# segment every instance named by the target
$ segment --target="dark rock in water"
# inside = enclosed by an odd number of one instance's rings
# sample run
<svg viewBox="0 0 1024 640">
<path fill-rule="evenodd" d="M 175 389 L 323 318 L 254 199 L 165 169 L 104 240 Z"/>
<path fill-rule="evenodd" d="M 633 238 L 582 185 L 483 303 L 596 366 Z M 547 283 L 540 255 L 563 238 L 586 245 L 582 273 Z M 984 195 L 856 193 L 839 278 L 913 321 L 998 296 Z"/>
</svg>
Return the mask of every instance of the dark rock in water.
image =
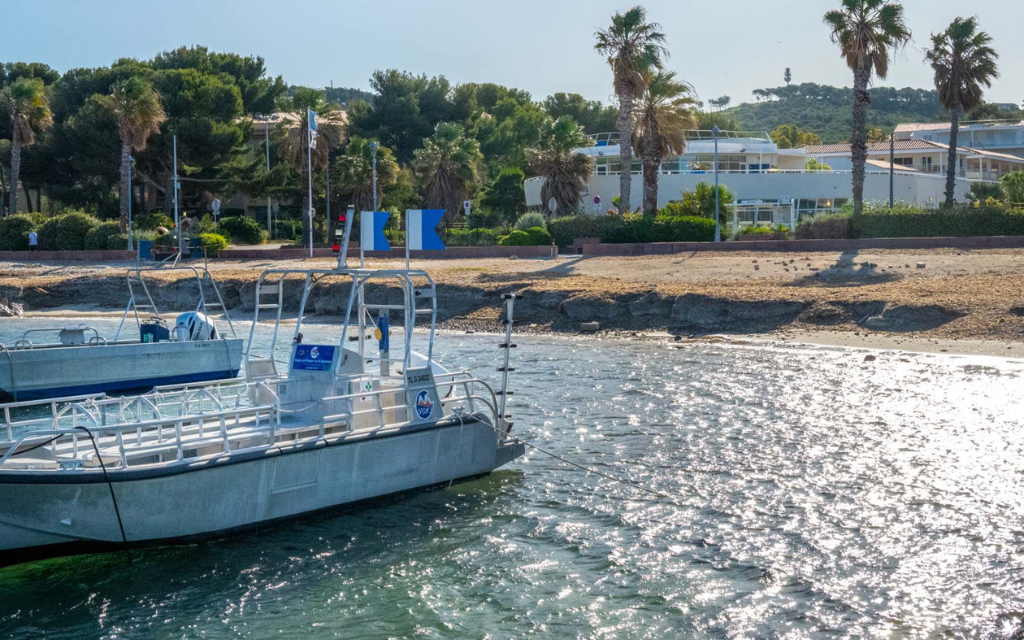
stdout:
<svg viewBox="0 0 1024 640">
<path fill-rule="evenodd" d="M 0 317 L 21 317 L 23 310 L 23 305 L 15 302 L 0 301 Z"/>
<path fill-rule="evenodd" d="M 581 322 L 597 319 L 607 320 L 617 317 L 621 310 L 620 304 L 613 300 L 590 296 L 579 296 L 563 301 L 561 307 L 568 317 L 574 321 Z"/>
<path fill-rule="evenodd" d="M 904 305 L 888 306 L 878 314 L 873 315 L 864 320 L 861 324 L 869 329 L 894 332 L 905 331 L 919 331 L 937 328 L 962 316 L 962 313 L 936 305 L 924 305 L 920 306 Z"/>
<path fill-rule="evenodd" d="M 873 355 L 870 354 L 865 356 L 863 361 L 866 362 L 871 362 L 877 360 L 877 356 Z"/>
</svg>

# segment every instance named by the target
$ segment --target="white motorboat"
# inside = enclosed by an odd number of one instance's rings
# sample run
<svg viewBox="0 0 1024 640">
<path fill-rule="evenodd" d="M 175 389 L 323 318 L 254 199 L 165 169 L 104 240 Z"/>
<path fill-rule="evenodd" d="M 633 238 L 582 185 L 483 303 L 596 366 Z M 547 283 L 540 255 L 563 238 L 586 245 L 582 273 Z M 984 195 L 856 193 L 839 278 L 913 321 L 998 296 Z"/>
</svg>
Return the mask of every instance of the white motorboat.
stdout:
<svg viewBox="0 0 1024 640">
<path fill-rule="evenodd" d="M 326 271 L 272 270 L 262 275 L 257 286 L 253 333 L 268 310 L 274 317 L 270 343 L 262 354 L 250 334 L 244 380 L 156 388 L 152 393 L 118 398 L 87 396 L 0 407 L 9 441 L 0 445 L 0 563 L 14 563 L 41 556 L 216 536 L 265 523 L 401 492 L 484 475 L 522 455 L 524 444 L 510 436 L 512 424 L 505 413 L 514 296 L 508 296 L 502 387 L 497 391 L 467 371 L 448 371 L 433 361 L 436 291 L 432 279 L 423 271 L 339 269 Z M 302 339 L 303 319 L 312 288 L 339 279 L 349 288 L 346 315 L 337 340 L 315 344 Z M 300 310 L 284 363 L 276 361 L 284 293 L 289 285 L 303 286 Z M 400 316 L 403 331 L 390 331 L 391 316 Z M 413 340 L 425 342 L 421 355 L 413 350 Z"/>
<path fill-rule="evenodd" d="M 109 341 L 89 326 L 38 328 L 27 331 L 12 345 L 0 344 L 0 398 L 19 401 L 87 394 L 149 390 L 156 386 L 233 378 L 238 376 L 244 343 L 236 336 L 215 281 L 205 268 L 169 266 L 130 269 L 127 276 L 130 298 L 116 335 Z M 195 304 L 190 310 L 179 315 L 174 329 L 168 327 L 150 293 L 147 275 L 181 270 L 192 275 L 191 281 L 195 289 Z M 135 322 L 140 337 L 130 339 L 122 337 L 131 317 Z M 218 324 L 215 314 L 222 314 Z"/>
</svg>

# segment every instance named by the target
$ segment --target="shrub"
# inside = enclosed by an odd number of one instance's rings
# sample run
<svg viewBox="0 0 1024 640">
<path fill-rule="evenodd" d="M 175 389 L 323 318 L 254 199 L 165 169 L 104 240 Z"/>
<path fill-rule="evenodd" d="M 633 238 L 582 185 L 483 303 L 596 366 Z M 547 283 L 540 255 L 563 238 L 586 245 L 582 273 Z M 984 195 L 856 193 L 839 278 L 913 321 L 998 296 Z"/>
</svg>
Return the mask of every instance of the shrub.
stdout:
<svg viewBox="0 0 1024 640">
<path fill-rule="evenodd" d="M 622 225 L 622 218 L 616 215 L 596 216 L 583 214 L 557 218 L 550 220 L 547 228 L 557 245 L 564 247 L 570 246 L 575 238 L 602 238 L 612 229 Z"/>
<path fill-rule="evenodd" d="M 218 229 L 218 225 L 217 223 L 210 214 L 204 214 L 198 224 L 200 235 L 217 233 Z"/>
<path fill-rule="evenodd" d="M 157 235 L 154 241 L 154 244 L 159 247 L 177 247 L 177 238 L 176 233 L 172 232 Z"/>
<path fill-rule="evenodd" d="M 466 230 L 462 229 L 452 229 L 448 231 L 446 242 L 447 246 L 493 246 L 498 244 L 499 236 L 499 231 L 495 229 L 483 229 L 479 228 Z"/>
<path fill-rule="evenodd" d="M 531 239 L 531 243 L 535 246 L 550 245 L 552 242 L 552 238 L 549 232 L 545 228 L 539 227 L 532 227 L 526 230 L 526 232 Z"/>
<path fill-rule="evenodd" d="M 1007 203 L 1017 206 L 1024 205 L 1024 171 L 1019 170 L 1003 175 L 1000 179 L 1001 186 L 1004 192 Z"/>
<path fill-rule="evenodd" d="M 28 249 L 28 234 L 33 229 L 38 230 L 46 220 L 41 214 L 26 214 L 25 213 L 0 217 L 0 251 L 24 251 Z"/>
<path fill-rule="evenodd" d="M 501 246 L 541 246 L 550 245 L 552 241 L 551 235 L 544 229 L 540 227 L 533 227 L 526 230 L 513 230 L 509 235 L 500 237 L 498 244 Z"/>
<path fill-rule="evenodd" d="M 302 224 L 300 220 L 288 219 L 278 219 L 276 222 L 276 232 L 273 239 L 297 241 L 301 241 L 301 234 Z"/>
<path fill-rule="evenodd" d="M 91 231 L 101 223 L 97 218 L 82 212 L 72 212 L 50 218 L 38 229 L 40 250 L 83 250 L 85 246 L 85 240 Z"/>
<path fill-rule="evenodd" d="M 229 240 L 222 235 L 215 233 L 203 233 L 199 235 L 200 244 L 199 246 L 205 248 L 209 257 L 218 257 L 221 251 L 229 246 Z"/>
<path fill-rule="evenodd" d="M 739 233 L 741 235 L 772 235 L 774 232 L 772 228 L 766 226 L 756 225 L 749 225 L 741 229 Z"/>
<path fill-rule="evenodd" d="M 173 227 L 173 219 L 163 213 L 157 212 L 152 213 L 147 213 L 133 216 L 132 223 L 133 231 L 140 230 L 154 230 L 158 227 L 162 227 L 169 228 Z"/>
<path fill-rule="evenodd" d="M 547 223 L 543 214 L 536 212 L 530 212 L 519 217 L 514 224 L 514 230 L 525 231 L 531 228 L 538 227 L 545 229 L 547 228 Z"/>
<path fill-rule="evenodd" d="M 985 203 L 991 199 L 1000 200 L 1004 197 L 1004 191 L 1001 185 L 997 183 L 979 182 L 972 182 L 969 191 L 966 195 L 967 201 L 974 204 Z"/>
<path fill-rule="evenodd" d="M 116 239 L 120 234 L 120 223 L 115 221 L 100 223 L 88 233 L 84 240 L 84 249 L 89 250 L 127 249 L 127 236 L 125 236 L 125 242 L 119 246 L 115 246 Z"/>
<path fill-rule="evenodd" d="M 836 214 L 820 214 L 797 224 L 796 239 L 845 239 L 849 237 L 849 227 L 850 215 L 845 213 Z"/>
<path fill-rule="evenodd" d="M 219 226 L 222 233 L 230 237 L 231 241 L 238 244 L 262 244 L 266 238 L 266 233 L 256 221 L 247 216 L 230 216 L 221 219 Z"/>
</svg>

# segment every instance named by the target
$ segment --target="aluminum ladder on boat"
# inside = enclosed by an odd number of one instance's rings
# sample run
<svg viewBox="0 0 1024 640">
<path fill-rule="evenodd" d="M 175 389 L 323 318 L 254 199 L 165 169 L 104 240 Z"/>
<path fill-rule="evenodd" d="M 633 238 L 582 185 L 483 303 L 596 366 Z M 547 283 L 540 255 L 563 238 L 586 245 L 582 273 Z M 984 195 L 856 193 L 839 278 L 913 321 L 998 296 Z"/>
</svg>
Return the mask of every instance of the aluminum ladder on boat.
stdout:
<svg viewBox="0 0 1024 640">
<path fill-rule="evenodd" d="M 282 273 L 275 282 L 267 282 L 263 276 L 258 280 L 254 294 L 254 317 L 244 355 L 246 376 L 248 380 L 252 381 L 278 377 L 279 373 L 275 356 L 284 303 L 283 299 L 284 291 L 284 277 Z M 271 311 L 275 314 L 273 334 L 267 358 L 253 356 L 254 336 L 261 311 Z"/>
</svg>

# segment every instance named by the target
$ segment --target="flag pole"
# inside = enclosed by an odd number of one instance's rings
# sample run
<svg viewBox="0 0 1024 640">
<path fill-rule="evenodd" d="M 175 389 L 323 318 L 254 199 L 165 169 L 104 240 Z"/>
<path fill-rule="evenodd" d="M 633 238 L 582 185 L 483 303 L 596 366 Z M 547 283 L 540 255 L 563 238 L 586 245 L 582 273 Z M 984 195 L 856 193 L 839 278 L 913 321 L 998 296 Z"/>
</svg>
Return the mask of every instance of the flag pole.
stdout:
<svg viewBox="0 0 1024 640">
<path fill-rule="evenodd" d="M 312 189 L 312 172 L 313 170 L 311 162 L 312 136 L 312 130 L 310 122 L 310 114 L 307 112 L 307 158 L 308 180 L 308 208 L 307 213 L 309 229 L 309 257 L 313 259 L 313 212 Z"/>
<path fill-rule="evenodd" d="M 359 246 L 360 269 L 364 269 L 364 243 L 363 234 L 361 231 L 361 236 Z M 362 231 L 364 222 L 362 216 L 364 212 L 360 212 L 360 228 Z M 371 222 L 373 219 L 373 214 L 371 214 Z"/>
<path fill-rule="evenodd" d="M 347 256 L 353 221 L 354 213 L 354 206 L 349 204 L 347 212 L 343 241 L 343 247 L 339 257 L 338 269 L 342 269 L 347 268 Z"/>
<path fill-rule="evenodd" d="M 409 210 L 406 210 L 405 217 L 405 224 L 406 228 L 405 235 L 405 267 L 406 271 L 410 270 L 410 252 L 409 241 L 410 237 L 409 230 Z"/>
</svg>

